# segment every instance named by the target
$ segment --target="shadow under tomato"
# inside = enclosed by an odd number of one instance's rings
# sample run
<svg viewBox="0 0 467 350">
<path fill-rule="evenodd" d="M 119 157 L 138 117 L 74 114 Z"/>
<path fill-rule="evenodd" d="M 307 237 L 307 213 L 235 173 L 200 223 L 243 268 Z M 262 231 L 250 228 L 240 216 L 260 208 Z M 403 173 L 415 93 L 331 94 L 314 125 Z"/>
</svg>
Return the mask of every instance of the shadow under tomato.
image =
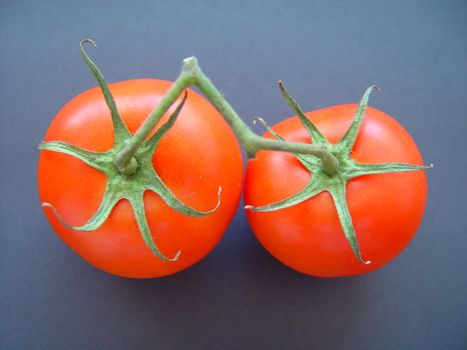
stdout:
<svg viewBox="0 0 467 350">
<path fill-rule="evenodd" d="M 265 251 L 255 239 L 245 221 L 235 226 L 235 232 L 229 232 L 216 250 L 198 265 L 175 275 L 159 279 L 145 280 L 131 280 L 111 277 L 112 293 L 118 293 L 126 305 L 128 322 L 139 328 L 138 334 L 142 334 L 140 326 L 149 339 L 174 346 L 182 344 L 187 348 L 286 348 L 288 344 L 300 343 L 306 346 L 325 347 L 339 343 L 343 346 L 355 332 L 361 319 L 365 317 L 365 304 L 366 288 L 373 278 L 373 274 L 363 276 L 335 279 L 314 278 L 294 271 L 277 261 Z"/>
</svg>

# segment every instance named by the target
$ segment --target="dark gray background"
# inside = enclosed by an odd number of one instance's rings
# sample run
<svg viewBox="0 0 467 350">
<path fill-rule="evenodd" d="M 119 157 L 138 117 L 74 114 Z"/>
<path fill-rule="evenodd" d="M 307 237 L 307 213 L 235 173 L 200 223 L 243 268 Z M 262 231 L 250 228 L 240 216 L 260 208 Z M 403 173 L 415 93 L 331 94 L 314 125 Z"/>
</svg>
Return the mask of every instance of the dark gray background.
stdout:
<svg viewBox="0 0 467 350">
<path fill-rule="evenodd" d="M 1 1 L 0 14 L 1 59 L 1 116 L 0 287 L 0 348 L 5 349 L 374 349 L 467 349 L 467 207 L 466 203 L 467 145 L 467 1 L 266 1 L 262 2 L 186 1 L 151 1 Z M 49 226 L 39 207 L 36 185 L 37 146 L 56 112 L 73 96 L 96 84 L 79 56 L 78 41 L 91 36 L 100 47 L 89 52 L 111 82 L 146 76 L 173 80 L 179 72 L 181 58 L 196 54 L 204 70 L 245 120 L 259 114 L 274 123 L 291 114 L 276 88 L 276 80 L 282 79 L 305 110 L 357 101 L 367 86 L 378 82 L 383 92 L 372 97 L 371 104 L 394 116 L 413 134 L 427 162 L 437 164 L 429 174 L 429 199 L 424 220 L 411 246 L 390 265 L 366 276 L 337 279 L 318 279 L 299 274 L 276 261 L 256 241 L 240 208 L 219 246 L 197 266 L 168 278 L 149 280 L 128 280 L 105 274 L 87 264 L 63 245 Z"/>
</svg>

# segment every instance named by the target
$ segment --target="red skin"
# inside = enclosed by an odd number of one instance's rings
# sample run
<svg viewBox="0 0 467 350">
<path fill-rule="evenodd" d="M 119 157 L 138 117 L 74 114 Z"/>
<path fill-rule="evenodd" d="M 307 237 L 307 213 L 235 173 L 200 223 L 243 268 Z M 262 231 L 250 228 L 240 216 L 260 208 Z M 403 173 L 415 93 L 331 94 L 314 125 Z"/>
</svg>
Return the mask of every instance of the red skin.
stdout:
<svg viewBox="0 0 467 350">
<path fill-rule="evenodd" d="M 293 269 L 311 275 L 325 277 L 356 275 L 372 271 L 386 264 L 397 256 L 411 241 L 422 219 L 427 195 L 426 175 L 423 171 L 369 175 L 350 180 L 347 185 L 347 195 L 349 208 L 353 221 L 363 258 L 373 262 L 368 265 L 358 263 L 340 225 L 330 193 L 326 192 L 292 207 L 271 212 L 260 212 L 246 211 L 251 226 L 261 244 L 276 258 Z M 245 204 L 259 206 L 276 202 L 300 191 L 309 182 L 310 174 L 293 155 L 283 152 L 260 151 L 255 159 L 248 161 L 244 192 Z M 374 108 L 368 108 L 359 134 L 353 149 L 352 158 L 356 161 L 364 163 L 376 163 L 395 162 L 422 165 L 422 158 L 414 141 L 405 129 L 396 121 L 384 113 Z M 358 105 L 345 104 L 306 113 L 331 143 L 337 143 L 348 128 Z M 309 136 L 297 118 L 293 117 L 279 123 L 273 128 L 288 141 L 310 142 Z M 273 138 L 267 132 L 266 137 Z"/>
<path fill-rule="evenodd" d="M 235 212 L 240 198 L 243 166 L 240 149 L 233 134 L 227 124 L 213 107 L 202 97 L 189 89 L 188 98 L 174 126 L 162 139 L 154 155 L 153 164 L 160 177 L 176 196 L 186 204 L 198 210 L 209 210 L 216 204 L 218 187 L 222 186 L 221 205 L 215 212 L 207 216 L 199 218 L 188 217 L 171 209 L 155 194 L 149 191 L 145 192 L 145 204 L 148 222 L 156 244 L 166 256 L 173 257 L 180 248 L 181 255 L 178 261 L 172 263 L 163 261 L 155 256 L 145 244 L 138 229 L 131 207 L 126 200 L 121 200 L 101 227 L 91 232 L 79 232 L 68 229 L 59 222 L 49 208 L 44 211 L 53 228 L 66 244 L 89 263 L 107 272 L 126 277 L 145 278 L 169 275 L 182 270 L 196 263 L 208 254 L 220 240 Z M 106 182 L 105 175 L 73 157 L 50 151 L 41 151 L 39 163 L 38 182 L 41 202 L 48 202 L 54 205 L 66 221 L 73 225 L 83 225 L 96 211 L 102 198 Z M 113 133 L 110 114 L 100 90 L 96 87 L 81 94 L 66 104 L 53 121 L 45 137 L 45 141 L 62 140 L 91 151 L 105 151 L 113 147 Z M 158 103 L 172 84 L 168 81 L 142 79 L 109 84 L 120 113 L 132 134 L 136 131 L 142 122 Z M 174 105 L 167 115 L 174 111 Z"/>
</svg>

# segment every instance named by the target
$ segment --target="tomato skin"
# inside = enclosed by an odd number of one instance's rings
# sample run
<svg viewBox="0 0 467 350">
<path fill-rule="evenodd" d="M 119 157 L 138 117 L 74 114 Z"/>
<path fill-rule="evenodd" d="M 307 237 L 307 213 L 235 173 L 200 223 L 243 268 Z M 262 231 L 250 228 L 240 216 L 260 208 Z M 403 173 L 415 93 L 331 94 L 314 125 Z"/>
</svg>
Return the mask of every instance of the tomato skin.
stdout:
<svg viewBox="0 0 467 350">
<path fill-rule="evenodd" d="M 367 175 L 350 180 L 347 185 L 347 199 L 363 258 L 372 262 L 368 265 L 361 264 L 356 259 L 339 223 L 335 207 L 329 193 L 325 192 L 292 207 L 269 212 L 246 211 L 249 222 L 260 243 L 276 258 L 293 269 L 313 276 L 330 277 L 356 275 L 373 271 L 391 261 L 405 248 L 413 237 L 422 219 L 427 195 L 426 175 L 422 170 L 413 172 Z M 259 206 L 276 202 L 300 191 L 309 182 L 310 174 L 291 153 L 260 151 L 254 160 L 248 160 L 244 191 L 245 204 Z M 415 143 L 409 134 L 398 122 L 379 110 L 369 107 L 352 152 L 352 159 L 364 163 L 382 163 L 393 162 L 422 165 L 422 158 Z M 357 105 L 345 104 L 305 113 L 331 143 L 337 143 L 351 124 Z M 273 127 L 286 141 L 310 142 L 309 136 L 297 118 L 293 117 L 285 120 Z M 267 132 L 264 137 L 272 138 Z"/>
<path fill-rule="evenodd" d="M 218 243 L 235 212 L 241 195 L 242 173 L 243 168 L 241 152 L 234 135 L 227 124 L 209 102 L 189 88 L 188 98 L 174 126 L 162 139 L 153 157 L 154 168 L 164 182 L 178 198 L 188 205 L 199 210 L 209 210 L 216 205 L 218 187 L 222 186 L 221 203 L 215 213 L 199 218 L 188 217 L 171 209 L 153 192 L 145 191 L 145 206 L 148 221 L 155 243 L 166 256 L 173 256 L 181 249 L 181 257 L 175 262 L 166 262 L 156 257 L 144 243 L 130 205 L 126 200 L 120 200 L 104 224 L 93 232 L 80 232 L 69 229 L 62 225 L 48 208 L 44 210 L 51 225 L 64 242 L 79 255 L 93 265 L 107 272 L 124 277 L 145 278 L 165 276 L 185 269 L 205 257 Z M 106 182 L 105 175 L 71 156 L 50 151 L 41 151 L 38 172 L 39 200 L 53 204 L 66 221 L 73 225 L 82 225 L 95 213 L 102 199 Z M 113 132 L 110 115 L 100 89 L 96 87 L 77 96 L 64 106 L 52 122 L 46 134 L 45 141 L 64 141 L 92 151 L 106 151 L 113 147 Z M 140 79 L 114 83 L 109 85 L 119 111 L 129 130 L 134 133 L 171 86 L 172 82 L 150 79 Z M 172 106 L 167 115 L 172 113 L 176 106 Z"/>
</svg>

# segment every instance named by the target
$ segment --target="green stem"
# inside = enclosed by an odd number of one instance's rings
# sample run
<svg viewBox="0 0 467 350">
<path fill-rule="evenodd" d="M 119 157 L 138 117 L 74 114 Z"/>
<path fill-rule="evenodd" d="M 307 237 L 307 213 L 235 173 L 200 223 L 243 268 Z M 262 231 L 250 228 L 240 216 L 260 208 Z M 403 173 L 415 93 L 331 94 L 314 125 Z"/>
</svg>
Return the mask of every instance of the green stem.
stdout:
<svg viewBox="0 0 467 350">
<path fill-rule="evenodd" d="M 119 170 L 124 170 L 138 148 L 141 146 L 158 122 L 180 95 L 187 86 L 190 85 L 190 76 L 182 71 L 182 72 L 158 105 L 149 115 L 135 134 L 121 151 L 116 155 L 115 163 Z"/>
<path fill-rule="evenodd" d="M 183 60 L 183 65 L 181 73 L 160 103 L 150 114 L 137 132 L 122 150 L 116 156 L 115 163 L 120 170 L 126 169 L 127 165 L 137 150 L 142 144 L 162 117 L 187 86 L 192 85 L 197 86 L 206 97 L 215 107 L 228 123 L 246 152 L 249 158 L 253 158 L 259 150 L 272 150 L 283 151 L 302 154 L 309 154 L 315 156 L 321 160 L 323 169 L 327 174 L 331 175 L 337 173 L 338 162 L 336 158 L 330 153 L 324 145 L 287 142 L 269 139 L 256 135 L 243 121 L 208 78 L 201 70 L 195 57 L 191 57 Z"/>
</svg>

